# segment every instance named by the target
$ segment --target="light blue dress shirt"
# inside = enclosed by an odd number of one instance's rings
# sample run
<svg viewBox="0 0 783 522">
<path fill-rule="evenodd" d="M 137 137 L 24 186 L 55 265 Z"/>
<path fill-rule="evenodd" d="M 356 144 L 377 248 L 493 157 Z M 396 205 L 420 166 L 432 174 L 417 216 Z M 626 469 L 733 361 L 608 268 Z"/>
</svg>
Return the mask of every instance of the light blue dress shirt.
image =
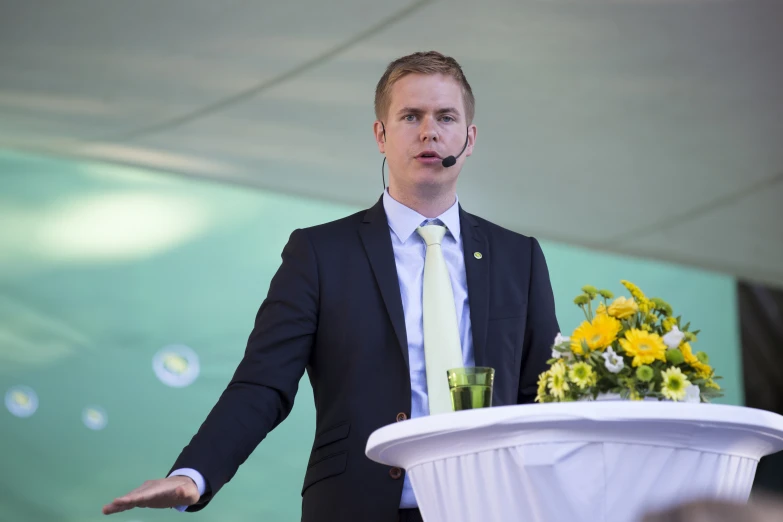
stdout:
<svg viewBox="0 0 783 522">
<path fill-rule="evenodd" d="M 416 227 L 427 224 L 444 224 L 448 230 L 442 242 L 441 247 L 449 273 L 454 296 L 464 366 L 474 366 L 474 358 L 466 276 L 460 224 L 458 200 L 447 210 L 436 219 L 429 219 L 395 200 L 385 191 L 382 199 L 390 229 L 404 313 L 408 346 L 412 401 L 411 408 L 411 418 L 429 415 L 423 336 L 423 281 L 426 244 L 416 231 Z M 406 473 L 400 508 L 413 508 L 418 506 L 412 487 Z"/>
<path fill-rule="evenodd" d="M 403 307 L 408 345 L 411 392 L 411 418 L 429 415 L 423 336 L 423 308 L 422 304 L 424 267 L 426 244 L 416 231 L 417 227 L 428 224 L 445 225 L 448 230 L 442 242 L 441 247 L 449 272 L 453 291 L 464 365 L 474 367 L 474 358 L 466 276 L 460 224 L 458 198 L 452 206 L 437 218 L 429 219 L 393 199 L 386 190 L 383 195 L 383 204 L 389 225 Z M 406 473 L 400 505 L 401 508 L 414 508 L 418 506 L 409 478 Z M 173 471 L 170 475 L 183 475 L 192 478 L 198 487 L 200 495 L 204 495 L 205 483 L 203 476 L 195 469 L 186 468 Z M 187 506 L 179 506 L 177 510 L 184 511 Z"/>
</svg>

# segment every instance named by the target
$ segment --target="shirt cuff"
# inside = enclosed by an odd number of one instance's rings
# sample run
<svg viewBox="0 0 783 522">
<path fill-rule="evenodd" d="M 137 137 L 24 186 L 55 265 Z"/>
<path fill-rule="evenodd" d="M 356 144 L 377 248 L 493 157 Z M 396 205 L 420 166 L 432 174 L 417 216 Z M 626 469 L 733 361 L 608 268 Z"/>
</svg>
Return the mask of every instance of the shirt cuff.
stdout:
<svg viewBox="0 0 783 522">
<path fill-rule="evenodd" d="M 192 479 L 195 483 L 199 492 L 199 496 L 203 496 L 206 488 L 205 478 L 197 471 L 191 468 L 181 468 L 171 472 L 168 476 L 186 476 Z M 186 506 L 176 506 L 175 509 L 183 513 L 189 506 L 185 505 Z"/>
</svg>

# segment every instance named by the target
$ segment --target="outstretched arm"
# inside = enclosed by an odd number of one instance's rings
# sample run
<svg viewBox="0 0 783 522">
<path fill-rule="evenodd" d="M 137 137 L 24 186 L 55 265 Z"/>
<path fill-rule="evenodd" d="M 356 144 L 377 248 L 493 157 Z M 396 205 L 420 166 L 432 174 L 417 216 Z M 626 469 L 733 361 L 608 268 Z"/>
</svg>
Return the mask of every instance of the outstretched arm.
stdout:
<svg viewBox="0 0 783 522">
<path fill-rule="evenodd" d="M 229 384 L 190 443 L 184 448 L 171 470 L 189 468 L 197 471 L 205 479 L 206 491 L 201 496 L 191 477 L 177 476 L 145 482 L 142 486 L 104 507 L 104 513 L 113 513 L 136 507 L 165 507 L 188 506 L 187 511 L 195 511 L 203 508 L 225 483 L 229 481 L 259 443 L 275 427 L 286 418 L 292 409 L 299 382 L 309 360 L 318 319 L 319 297 L 318 269 L 316 257 L 306 231 L 297 229 L 291 235 L 282 255 L 282 263 L 270 284 L 268 295 L 259 309 L 243 358 Z"/>
</svg>

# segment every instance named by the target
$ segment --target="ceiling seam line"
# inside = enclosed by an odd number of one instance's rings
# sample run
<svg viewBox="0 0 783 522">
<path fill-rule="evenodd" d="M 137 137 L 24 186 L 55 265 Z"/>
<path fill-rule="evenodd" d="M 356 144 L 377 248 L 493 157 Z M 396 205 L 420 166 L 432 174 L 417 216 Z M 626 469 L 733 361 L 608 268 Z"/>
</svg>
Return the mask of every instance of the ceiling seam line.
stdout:
<svg viewBox="0 0 783 522">
<path fill-rule="evenodd" d="M 162 122 L 111 137 L 100 139 L 84 140 L 83 144 L 98 141 L 111 141 L 118 142 L 129 141 L 170 129 L 188 123 L 217 112 L 253 97 L 262 92 L 289 80 L 345 51 L 364 40 L 402 20 L 428 4 L 433 3 L 437 0 L 418 0 L 396 13 L 395 13 L 357 35 L 296 67 L 280 75 L 249 88 L 185 114 Z"/>
<path fill-rule="evenodd" d="M 783 181 L 783 170 L 779 173 L 738 191 L 719 197 L 714 200 L 676 215 L 667 217 L 657 222 L 619 235 L 600 243 L 600 247 L 612 247 L 631 239 L 637 239 L 642 236 L 668 229 L 674 226 L 703 215 L 722 207 L 740 200 L 761 190 Z"/>
</svg>

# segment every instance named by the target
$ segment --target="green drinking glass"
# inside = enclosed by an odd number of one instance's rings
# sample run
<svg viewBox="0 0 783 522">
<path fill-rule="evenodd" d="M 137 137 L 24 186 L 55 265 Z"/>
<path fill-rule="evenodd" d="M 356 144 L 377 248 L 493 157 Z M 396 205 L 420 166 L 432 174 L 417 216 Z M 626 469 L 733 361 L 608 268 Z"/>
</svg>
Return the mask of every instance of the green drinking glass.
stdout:
<svg viewBox="0 0 783 522">
<path fill-rule="evenodd" d="M 455 411 L 490 407 L 492 402 L 492 395 L 495 369 L 488 367 L 462 367 L 447 370 L 447 374 L 453 409 Z"/>
</svg>

